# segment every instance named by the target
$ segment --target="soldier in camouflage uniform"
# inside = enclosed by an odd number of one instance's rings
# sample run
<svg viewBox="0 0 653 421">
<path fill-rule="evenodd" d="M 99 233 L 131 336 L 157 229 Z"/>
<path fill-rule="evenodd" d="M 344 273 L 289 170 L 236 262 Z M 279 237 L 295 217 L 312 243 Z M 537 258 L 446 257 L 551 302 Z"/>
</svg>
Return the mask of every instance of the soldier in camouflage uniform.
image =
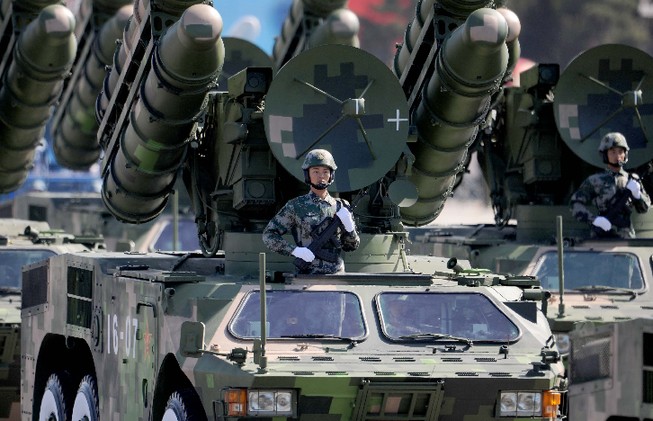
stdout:
<svg viewBox="0 0 653 421">
<path fill-rule="evenodd" d="M 607 133 L 602 139 L 598 150 L 607 166 L 606 171 L 592 175 L 585 180 L 571 198 L 571 208 L 573 216 L 581 221 L 590 223 L 592 228 L 591 232 L 593 237 L 610 237 L 635 238 L 635 233 L 630 217 L 633 208 L 639 213 L 646 213 L 652 202 L 642 185 L 637 174 L 630 174 L 623 169 L 623 165 L 627 162 L 628 158 L 629 147 L 625 138 L 620 132 Z M 594 204 L 599 214 L 595 216 L 588 208 L 588 204 Z"/>
<path fill-rule="evenodd" d="M 337 167 L 332 155 L 324 149 L 315 149 L 308 153 L 302 165 L 305 181 L 310 187 L 310 191 L 304 195 L 288 201 L 268 224 L 263 233 L 263 241 L 270 250 L 285 255 L 291 255 L 309 264 L 297 266 L 297 273 L 323 274 L 344 272 L 344 262 L 340 255 L 341 250 L 352 251 L 358 248 L 360 239 L 347 201 L 333 198 L 328 192 L 327 188 L 334 180 Z M 335 235 L 323 243 L 318 249 L 308 247 L 335 216 L 341 221 Z M 297 245 L 290 243 L 282 236 L 290 231 Z"/>
</svg>

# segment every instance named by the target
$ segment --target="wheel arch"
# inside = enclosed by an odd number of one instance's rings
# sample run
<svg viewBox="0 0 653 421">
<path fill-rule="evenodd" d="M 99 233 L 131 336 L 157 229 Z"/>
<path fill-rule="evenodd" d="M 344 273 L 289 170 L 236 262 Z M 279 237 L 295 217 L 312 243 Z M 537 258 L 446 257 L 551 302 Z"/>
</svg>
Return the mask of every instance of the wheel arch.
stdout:
<svg viewBox="0 0 653 421">
<path fill-rule="evenodd" d="M 65 382 L 64 394 L 73 397 L 81 378 L 88 373 L 97 379 L 95 367 L 91 351 L 85 340 L 73 337 L 67 337 L 57 334 L 47 334 L 44 338 L 39 349 L 34 377 L 34 385 L 32 412 L 37 415 L 48 378 L 53 373 L 63 374 L 67 377 L 61 380 Z M 101 387 L 96 379 L 96 387 Z"/>
<path fill-rule="evenodd" d="M 202 402 L 201 401 L 195 390 L 193 385 L 181 368 L 176 358 L 173 354 L 167 354 L 164 358 L 160 367 L 155 386 L 153 398 L 152 409 L 153 421 L 161 420 L 165 410 L 168 399 L 173 392 L 183 390 L 192 390 L 198 402 Z M 204 406 L 200 406 L 201 412 L 205 413 Z M 207 416 L 204 414 L 204 420 Z"/>
</svg>

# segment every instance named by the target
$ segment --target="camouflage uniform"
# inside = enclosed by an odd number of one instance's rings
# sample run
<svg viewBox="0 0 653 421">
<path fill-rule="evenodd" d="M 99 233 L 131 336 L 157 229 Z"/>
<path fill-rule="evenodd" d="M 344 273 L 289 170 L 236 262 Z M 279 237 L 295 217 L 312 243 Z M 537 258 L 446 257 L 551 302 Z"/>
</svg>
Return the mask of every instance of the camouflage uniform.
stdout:
<svg viewBox="0 0 653 421">
<path fill-rule="evenodd" d="M 624 190 L 630 175 L 622 168 L 619 172 L 609 170 L 592 175 L 585 180 L 571 198 L 571 210 L 574 217 L 583 222 L 591 223 L 596 216 L 604 216 L 609 212 L 614 196 L 620 191 Z M 639 213 L 645 213 L 649 209 L 651 202 L 647 192 L 642 188 L 641 197 L 637 199 L 629 198 L 619 218 L 608 218 L 612 224 L 617 236 L 625 238 L 635 238 L 635 232 L 631 222 L 630 216 L 633 207 Z M 591 204 L 595 205 L 599 215 L 593 214 L 587 206 Z M 596 237 L 596 232 L 592 229 L 592 234 Z"/>
<path fill-rule="evenodd" d="M 312 241 L 311 232 L 323 223 L 325 219 L 332 220 L 339 206 L 337 202 L 341 202 L 340 206 L 349 206 L 346 201 L 334 198 L 327 194 L 326 198 L 322 199 L 312 192 L 291 200 L 270 220 L 263 233 L 263 241 L 269 249 L 278 253 L 290 256 L 295 246 L 282 237 L 290 231 L 298 247 L 307 247 Z M 340 255 L 340 250 L 351 251 L 357 249 L 360 243 L 360 238 L 355 229 L 350 234 L 341 225 L 335 238 L 326 242 L 325 247 L 330 248 L 338 254 L 337 262 L 329 262 L 316 257 L 311 263 L 307 271 L 302 273 L 320 274 L 344 272 L 344 263 Z"/>
</svg>

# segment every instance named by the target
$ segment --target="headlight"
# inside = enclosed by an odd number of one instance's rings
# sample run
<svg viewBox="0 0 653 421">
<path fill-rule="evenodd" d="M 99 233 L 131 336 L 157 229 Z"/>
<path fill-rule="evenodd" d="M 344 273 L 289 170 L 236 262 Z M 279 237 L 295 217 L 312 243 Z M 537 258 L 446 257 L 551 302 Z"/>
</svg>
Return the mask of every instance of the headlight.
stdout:
<svg viewBox="0 0 653 421">
<path fill-rule="evenodd" d="M 521 391 L 519 392 L 502 392 L 500 398 L 500 416 L 541 416 L 542 410 L 542 392 L 529 392 Z"/>
<path fill-rule="evenodd" d="M 296 400 L 294 391 L 290 390 L 257 390 L 235 389 L 226 389 L 223 393 L 223 397 L 226 410 L 228 416 L 284 416 L 291 417 L 295 415 L 296 409 Z"/>
<path fill-rule="evenodd" d="M 501 393 L 500 402 L 500 416 L 516 415 L 517 401 L 517 392 L 507 392 L 505 393 Z"/>
<path fill-rule="evenodd" d="M 248 415 L 261 415 L 284 416 L 289 416 L 293 414 L 293 395 L 292 391 L 286 390 L 249 390 L 247 396 L 247 409 Z"/>
<path fill-rule="evenodd" d="M 556 344 L 561 355 L 568 355 L 571 349 L 571 343 L 569 337 L 569 335 L 565 333 L 557 333 L 555 334 Z"/>
</svg>

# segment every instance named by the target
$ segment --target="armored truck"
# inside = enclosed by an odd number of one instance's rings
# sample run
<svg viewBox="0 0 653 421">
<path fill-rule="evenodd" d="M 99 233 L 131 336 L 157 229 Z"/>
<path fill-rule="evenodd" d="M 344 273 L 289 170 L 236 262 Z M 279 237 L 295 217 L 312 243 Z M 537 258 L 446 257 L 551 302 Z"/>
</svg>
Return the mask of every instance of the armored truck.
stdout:
<svg viewBox="0 0 653 421">
<path fill-rule="evenodd" d="M 485 419 L 558 419 L 563 368 L 546 320 L 537 307 L 544 293 L 532 278 L 509 278 L 457 265 L 455 271 L 442 259 L 409 262 L 417 271 L 331 275 L 292 275 L 275 280 L 266 276 L 279 262 L 267 266 L 264 253 L 260 261 L 260 274 L 226 275 L 230 263 L 222 253 L 209 260 L 200 255 L 164 254 L 76 253 L 52 258 L 28 271 L 24 288 L 33 290 L 30 301 L 23 299 L 23 322 L 31 336 L 23 338 L 23 419 L 93 419 L 118 417 L 124 419 L 250 419 L 254 418 L 362 420 L 384 418 L 416 420 L 455 420 L 478 417 Z M 58 279 L 68 279 L 66 285 L 58 285 Z"/>
<path fill-rule="evenodd" d="M 96 101 L 97 141 L 103 152 L 101 197 L 108 211 L 119 221 L 132 225 L 153 221 L 162 214 L 179 178 L 190 196 L 201 253 L 75 253 L 54 257 L 27 271 L 23 288 L 35 290 L 22 304 L 22 419 L 58 419 L 243 420 L 249 419 L 410 420 L 518 419 L 561 420 L 565 416 L 561 401 L 566 389 L 563 365 L 547 320 L 539 309 L 547 294 L 533 277 L 507 276 L 473 268 L 468 261 L 408 254 L 404 224 L 421 225 L 436 219 L 455 182 L 494 93 L 500 91 L 518 56 L 518 19 L 496 2 L 423 1 L 417 4 L 415 17 L 393 70 L 357 46 L 358 20 L 342 1 L 293 0 L 269 61 L 245 43 L 221 38 L 223 23 L 219 11 L 205 1 L 136 1 Z M 361 240 L 360 248 L 346 255 L 344 274 L 297 275 L 291 257 L 269 252 L 261 240 L 264 227 L 287 200 L 307 191 L 301 163 L 313 148 L 327 149 L 338 164 L 329 191 L 350 202 Z"/>
<path fill-rule="evenodd" d="M 649 343 L 653 319 L 651 222 L 653 213 L 632 214 L 636 239 L 591 238 L 590 225 L 573 219 L 570 207 L 570 197 L 584 179 L 604 166 L 599 148 L 601 137 L 610 132 L 619 132 L 627 136 L 629 148 L 626 170 L 639 174 L 646 191 L 651 192 L 650 99 L 645 94 L 650 86 L 647 76 L 653 68 L 653 57 L 643 51 L 626 45 L 609 44 L 595 47 L 581 53 L 563 69 L 556 63 L 538 63 L 521 74 L 519 86 L 507 87 L 497 100 L 494 114 L 475 146 L 495 214 L 496 225 L 448 226 L 416 229 L 410 236 L 412 252 L 470 259 L 472 265 L 504 272 L 538 277 L 551 294 L 546 312 L 560 350 L 569 366 L 570 394 L 570 418 L 606 420 L 615 417 L 651 418 L 653 414 L 650 362 L 643 347 Z"/>
<path fill-rule="evenodd" d="M 46 222 L 17 219 L 0 219 L 0 310 L 2 317 L 0 324 L 0 333 L 2 348 L 0 355 L 0 420 L 20 420 L 20 356 L 21 290 L 22 270 L 35 262 L 46 259 L 51 256 L 64 253 L 88 251 L 101 246 L 101 239 L 86 237 L 77 238 L 58 230 L 52 230 Z"/>
</svg>

